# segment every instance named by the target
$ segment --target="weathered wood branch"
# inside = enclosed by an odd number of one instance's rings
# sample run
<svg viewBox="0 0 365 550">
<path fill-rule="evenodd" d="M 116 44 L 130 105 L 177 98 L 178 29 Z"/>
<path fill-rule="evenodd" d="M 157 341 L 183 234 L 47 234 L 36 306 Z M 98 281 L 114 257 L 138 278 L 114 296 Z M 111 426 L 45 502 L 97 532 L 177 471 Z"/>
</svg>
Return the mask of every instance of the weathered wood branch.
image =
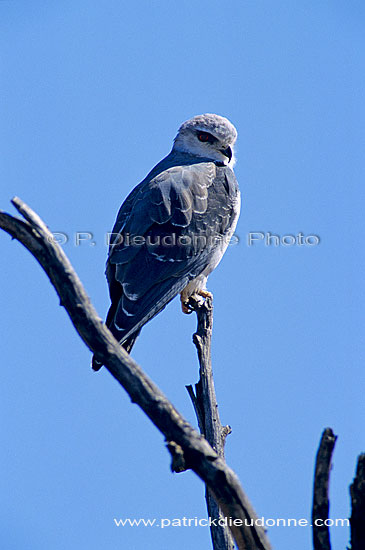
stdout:
<svg viewBox="0 0 365 550">
<path fill-rule="evenodd" d="M 251 519 L 256 515 L 235 474 L 204 439 L 180 414 L 161 391 L 143 371 L 139 365 L 124 351 L 98 316 L 79 279 L 63 251 L 54 241 L 52 234 L 42 220 L 21 199 L 15 198 L 13 204 L 26 221 L 22 220 L 0 211 L 0 227 L 24 245 L 38 261 L 47 274 L 79 335 L 88 347 L 106 367 L 111 374 L 125 389 L 133 402 L 138 404 L 170 444 L 174 444 L 183 451 L 185 464 L 199 476 L 212 492 L 225 517 L 232 517 L 235 521 L 230 526 L 239 550 L 269 550 L 270 545 L 263 529 L 256 525 L 250 526 Z"/>
<path fill-rule="evenodd" d="M 350 487 L 351 505 L 352 510 L 350 519 L 351 533 L 351 550 L 363 550 L 365 547 L 365 454 L 361 454 L 358 458 L 355 478 L 354 479 Z"/>
<path fill-rule="evenodd" d="M 192 401 L 197 417 L 200 430 L 220 458 L 224 460 L 224 446 L 226 437 L 231 431 L 230 426 L 222 426 L 219 415 L 215 391 L 211 357 L 211 342 L 213 322 L 213 307 L 212 298 L 208 297 L 203 303 L 190 299 L 190 304 L 197 313 L 197 331 L 192 338 L 197 350 L 199 362 L 199 381 L 195 385 L 195 393 L 191 385 L 186 387 Z M 208 487 L 206 487 L 206 497 L 208 516 L 218 524 L 212 523 L 210 530 L 214 550 L 234 550 L 234 543 L 230 532 L 224 523 L 224 517 L 214 497 Z"/>
<path fill-rule="evenodd" d="M 333 433 L 332 428 L 327 428 L 323 431 L 316 457 L 313 494 L 312 515 L 312 526 L 313 544 L 314 550 L 331 550 L 330 534 L 328 526 L 322 524 L 329 517 L 329 481 L 331 466 L 331 459 L 337 437 Z"/>
</svg>

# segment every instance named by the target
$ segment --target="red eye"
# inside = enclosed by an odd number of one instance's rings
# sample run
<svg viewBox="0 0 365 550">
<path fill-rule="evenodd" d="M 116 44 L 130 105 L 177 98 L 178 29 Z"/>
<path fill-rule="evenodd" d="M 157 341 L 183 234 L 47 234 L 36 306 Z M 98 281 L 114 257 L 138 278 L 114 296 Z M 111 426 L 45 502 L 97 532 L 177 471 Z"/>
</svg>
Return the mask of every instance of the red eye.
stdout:
<svg viewBox="0 0 365 550">
<path fill-rule="evenodd" d="M 198 139 L 202 142 L 208 142 L 210 137 L 208 133 L 205 133 L 203 132 L 198 134 Z"/>
</svg>

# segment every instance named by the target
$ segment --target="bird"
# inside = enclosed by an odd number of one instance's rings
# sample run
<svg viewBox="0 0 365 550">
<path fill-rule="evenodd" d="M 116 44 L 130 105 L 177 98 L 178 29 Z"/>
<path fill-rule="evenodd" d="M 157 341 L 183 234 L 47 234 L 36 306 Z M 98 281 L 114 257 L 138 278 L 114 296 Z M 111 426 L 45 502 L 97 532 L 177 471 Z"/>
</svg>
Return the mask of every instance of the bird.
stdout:
<svg viewBox="0 0 365 550">
<path fill-rule="evenodd" d="M 240 191 L 233 169 L 235 162 L 234 148 L 237 137 L 237 130 L 227 118 L 216 114 L 202 114 L 185 121 L 180 127 L 174 140 L 171 152 L 152 169 L 141 183 L 136 186 L 127 197 L 120 208 L 110 237 L 106 273 L 111 303 L 106 319 L 106 325 L 124 349 L 130 353 L 135 342 L 145 324 L 164 309 L 167 304 L 180 293 L 182 312 L 187 314 L 192 311 L 189 301 L 192 296 L 201 301 L 212 295 L 206 287 L 208 275 L 217 267 L 225 252 L 236 227 L 240 211 Z M 92 360 L 92 368 L 97 371 L 104 365 L 95 353 Z"/>
</svg>

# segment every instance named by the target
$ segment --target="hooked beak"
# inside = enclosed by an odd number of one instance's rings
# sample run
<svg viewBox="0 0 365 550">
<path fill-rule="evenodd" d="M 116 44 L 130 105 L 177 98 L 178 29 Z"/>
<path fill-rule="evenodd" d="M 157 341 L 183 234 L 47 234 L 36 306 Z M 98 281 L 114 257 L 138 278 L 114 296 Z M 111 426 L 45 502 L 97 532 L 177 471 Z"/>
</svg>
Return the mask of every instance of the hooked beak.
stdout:
<svg viewBox="0 0 365 550">
<path fill-rule="evenodd" d="M 221 152 L 228 158 L 229 162 L 231 161 L 233 154 L 231 147 L 227 147 L 226 149 L 222 149 Z"/>
</svg>

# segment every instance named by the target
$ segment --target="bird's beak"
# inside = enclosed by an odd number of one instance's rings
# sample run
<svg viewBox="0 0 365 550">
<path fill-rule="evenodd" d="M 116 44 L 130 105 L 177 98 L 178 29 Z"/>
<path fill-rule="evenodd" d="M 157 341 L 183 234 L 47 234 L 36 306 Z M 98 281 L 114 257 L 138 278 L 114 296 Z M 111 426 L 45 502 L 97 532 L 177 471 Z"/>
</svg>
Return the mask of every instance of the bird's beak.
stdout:
<svg viewBox="0 0 365 550">
<path fill-rule="evenodd" d="M 226 149 L 221 150 L 221 152 L 229 159 L 229 163 L 231 161 L 233 154 L 231 147 L 227 147 Z"/>
</svg>

